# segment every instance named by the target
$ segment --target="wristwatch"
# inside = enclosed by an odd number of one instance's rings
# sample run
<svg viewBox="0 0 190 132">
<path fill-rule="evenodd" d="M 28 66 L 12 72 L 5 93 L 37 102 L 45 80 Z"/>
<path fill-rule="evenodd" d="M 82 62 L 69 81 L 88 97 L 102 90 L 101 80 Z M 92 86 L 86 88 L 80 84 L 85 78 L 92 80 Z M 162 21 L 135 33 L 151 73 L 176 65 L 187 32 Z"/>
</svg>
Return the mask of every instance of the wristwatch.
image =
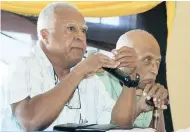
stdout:
<svg viewBox="0 0 190 132">
<path fill-rule="evenodd" d="M 129 88 L 136 88 L 138 86 L 140 79 L 140 75 L 137 73 L 136 72 L 135 80 L 131 80 L 131 77 L 129 76 L 124 77 L 123 82 L 123 84 Z"/>
</svg>

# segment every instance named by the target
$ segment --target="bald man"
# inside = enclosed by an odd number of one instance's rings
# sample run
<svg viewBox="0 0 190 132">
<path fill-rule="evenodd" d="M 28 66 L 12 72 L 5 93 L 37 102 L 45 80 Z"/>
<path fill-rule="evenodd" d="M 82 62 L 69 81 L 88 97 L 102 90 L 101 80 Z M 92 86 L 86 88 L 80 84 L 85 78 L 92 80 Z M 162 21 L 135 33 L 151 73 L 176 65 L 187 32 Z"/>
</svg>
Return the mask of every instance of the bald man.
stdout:
<svg viewBox="0 0 190 132">
<path fill-rule="evenodd" d="M 7 107 L 6 112 L 9 122 L 3 121 L 3 131 L 24 131 L 47 130 L 52 131 L 54 126 L 60 124 L 74 123 L 81 124 L 109 124 L 109 122 L 123 126 L 131 126 L 133 121 L 133 116 L 135 101 L 135 89 L 130 89 L 126 86 L 117 102 L 113 101 L 105 90 L 105 88 L 98 76 L 94 75 L 95 72 L 103 67 L 114 68 L 121 64 L 128 65 L 128 59 L 116 61 L 104 55 L 100 54 L 94 55 L 89 57 L 83 61 L 81 61 L 86 50 L 86 38 L 87 26 L 83 16 L 76 7 L 69 4 L 60 2 L 61 3 L 53 3 L 44 8 L 41 12 L 38 19 L 37 26 L 39 41 L 34 47 L 33 51 L 29 57 L 20 58 L 16 64 L 9 70 L 10 72 L 9 76 L 6 80 L 5 87 L 8 90 L 7 101 L 10 105 Z M 131 48 L 127 48 L 129 55 L 119 57 L 122 58 L 129 57 L 131 61 L 135 62 L 136 58 L 135 51 Z M 136 67 L 136 63 L 132 63 L 129 64 Z M 127 107 L 122 107 L 123 103 L 125 103 Z"/>
<path fill-rule="evenodd" d="M 135 116 L 136 119 L 134 123 L 134 126 L 141 127 L 148 127 L 153 125 L 151 124 L 152 118 L 152 110 L 145 102 L 145 98 L 149 99 L 153 97 L 154 99 L 155 106 L 160 109 L 162 114 L 161 114 L 159 130 L 157 131 L 163 132 L 165 127 L 164 124 L 163 109 L 166 109 L 167 107 L 164 103 L 164 102 L 167 98 L 168 94 L 167 90 L 160 84 L 155 83 L 156 77 L 158 73 L 159 67 L 161 60 L 160 49 L 158 43 L 154 37 L 152 35 L 145 31 L 141 30 L 132 30 L 122 35 L 119 39 L 116 45 L 116 50 L 114 50 L 115 57 L 114 57 L 116 61 L 118 61 L 118 57 L 124 55 L 124 52 L 121 53 L 121 49 L 125 50 L 125 54 L 129 54 L 127 50 L 126 46 L 129 47 L 134 48 L 137 54 L 137 66 L 136 68 L 132 68 L 129 62 L 127 66 L 124 66 L 120 65 L 119 68 L 126 72 L 131 74 L 135 73 L 139 73 L 140 75 L 140 83 L 138 87 L 137 94 L 137 112 Z M 116 100 L 118 99 L 120 95 L 123 88 L 120 84 L 119 80 L 118 80 L 107 72 L 103 73 L 98 73 L 102 80 L 105 85 L 106 89 L 113 99 Z M 127 59 L 130 60 L 130 58 Z"/>
</svg>

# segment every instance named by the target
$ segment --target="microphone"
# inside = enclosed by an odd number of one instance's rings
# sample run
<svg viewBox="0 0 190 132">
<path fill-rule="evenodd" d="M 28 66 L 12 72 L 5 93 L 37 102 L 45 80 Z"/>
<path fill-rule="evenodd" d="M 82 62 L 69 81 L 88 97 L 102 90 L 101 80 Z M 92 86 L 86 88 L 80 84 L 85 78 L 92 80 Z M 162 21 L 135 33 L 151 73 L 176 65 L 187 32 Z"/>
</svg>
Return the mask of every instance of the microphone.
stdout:
<svg viewBox="0 0 190 132">
<path fill-rule="evenodd" d="M 129 74 L 128 74 L 124 72 L 118 68 L 107 68 L 103 67 L 103 69 L 109 73 L 114 76 L 118 79 L 126 86 L 130 88 L 136 88 L 138 86 L 140 79 L 140 75 L 137 73 L 135 77 L 135 80 L 132 80 Z"/>
</svg>

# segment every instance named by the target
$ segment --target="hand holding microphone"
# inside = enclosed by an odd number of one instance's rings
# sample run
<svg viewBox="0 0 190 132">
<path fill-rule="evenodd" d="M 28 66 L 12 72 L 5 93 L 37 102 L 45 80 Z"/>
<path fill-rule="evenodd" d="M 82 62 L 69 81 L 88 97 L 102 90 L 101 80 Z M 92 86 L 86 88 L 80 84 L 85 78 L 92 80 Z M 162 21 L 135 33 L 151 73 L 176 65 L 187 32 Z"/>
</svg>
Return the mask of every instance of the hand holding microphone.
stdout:
<svg viewBox="0 0 190 132">
<path fill-rule="evenodd" d="M 134 48 L 126 47 L 128 46 L 124 46 L 122 47 L 121 48 L 116 50 L 117 49 L 112 50 L 113 55 L 114 53 L 113 59 L 118 62 L 120 62 L 120 65 L 117 67 L 119 68 L 123 70 L 125 70 L 123 71 L 129 74 L 131 74 L 135 72 L 137 65 L 137 56 L 136 52 Z"/>
<path fill-rule="evenodd" d="M 116 49 L 112 50 L 113 55 L 112 59 L 120 63 L 117 68 L 113 69 L 109 68 L 102 68 L 117 78 L 126 86 L 130 88 L 131 87 L 136 88 L 138 86 L 140 79 L 140 75 L 138 73 L 134 74 L 136 69 L 137 63 L 137 57 L 136 53 L 134 49 L 126 46 L 124 46 L 117 50 Z"/>
<path fill-rule="evenodd" d="M 123 46 L 123 47 L 117 50 L 113 50 L 113 58 L 110 58 L 102 54 L 95 54 L 88 56 L 88 58 L 83 61 L 82 64 L 86 64 L 84 66 L 79 69 L 83 69 L 85 78 L 88 77 L 92 75 L 96 72 L 101 72 L 104 70 L 105 70 L 120 80 L 125 86 L 130 87 L 136 88 L 137 87 L 140 80 L 140 78 L 139 74 L 133 74 L 132 76 L 132 73 L 135 73 L 136 68 L 137 64 L 137 57 L 136 53 L 134 49 L 126 46 Z M 131 67 L 132 70 L 125 71 Z M 81 65 L 80 63 L 79 65 Z M 123 69 L 124 71 L 122 71 Z M 84 68 L 85 67 L 87 68 Z M 121 69 L 122 67 L 122 70 Z"/>
</svg>

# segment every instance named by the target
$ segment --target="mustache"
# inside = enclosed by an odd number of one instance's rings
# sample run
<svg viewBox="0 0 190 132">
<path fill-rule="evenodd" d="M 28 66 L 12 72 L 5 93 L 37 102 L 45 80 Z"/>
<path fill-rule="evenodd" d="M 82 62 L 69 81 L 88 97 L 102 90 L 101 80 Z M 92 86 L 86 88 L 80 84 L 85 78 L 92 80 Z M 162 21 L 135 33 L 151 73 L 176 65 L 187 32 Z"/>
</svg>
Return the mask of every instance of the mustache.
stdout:
<svg viewBox="0 0 190 132">
<path fill-rule="evenodd" d="M 85 48 L 81 46 L 75 46 L 71 47 L 71 49 L 75 48 L 73 49 L 79 49 L 83 50 L 84 54 L 86 52 L 86 48 Z"/>
<path fill-rule="evenodd" d="M 76 41 L 72 40 L 74 41 L 71 43 L 73 43 L 71 47 L 71 49 L 74 48 L 82 49 L 84 52 L 85 54 L 87 46 L 86 43 L 85 43 L 80 40 L 74 40 Z"/>
</svg>

